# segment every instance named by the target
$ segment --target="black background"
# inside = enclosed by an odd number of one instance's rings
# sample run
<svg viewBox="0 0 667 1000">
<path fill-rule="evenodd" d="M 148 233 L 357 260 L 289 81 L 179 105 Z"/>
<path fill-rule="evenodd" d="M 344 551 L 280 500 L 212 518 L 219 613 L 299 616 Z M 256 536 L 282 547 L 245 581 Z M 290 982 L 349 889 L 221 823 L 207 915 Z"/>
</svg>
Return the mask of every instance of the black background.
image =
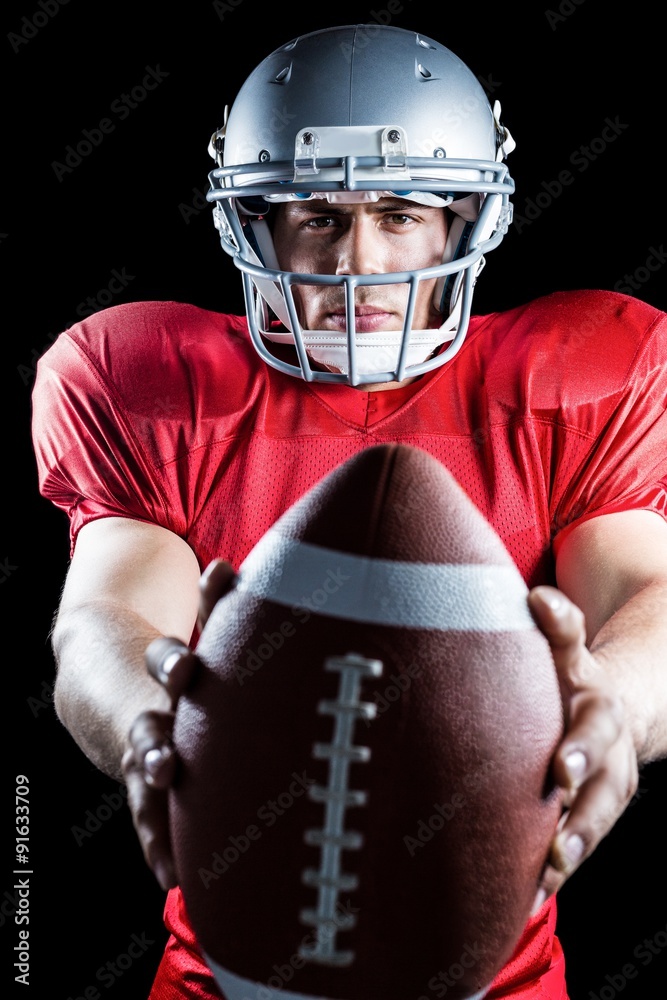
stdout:
<svg viewBox="0 0 667 1000">
<path fill-rule="evenodd" d="M 4 524 L 0 577 L 6 643 L 3 665 L 11 687 L 5 710 L 0 852 L 0 993 L 52 1000 L 96 996 L 140 1000 L 146 997 L 166 939 L 161 920 L 163 896 L 143 861 L 119 787 L 94 769 L 56 719 L 51 698 L 54 671 L 47 636 L 69 557 L 66 519 L 38 495 L 30 438 L 30 397 L 35 360 L 90 297 L 96 309 L 109 303 L 108 289 L 115 272 L 128 276 L 125 288 L 112 300 L 177 299 L 222 311 L 242 311 L 240 279 L 221 249 L 202 197 L 207 188 L 208 140 L 245 76 L 264 55 L 298 33 L 338 23 L 386 21 L 433 36 L 456 51 L 485 82 L 518 144 L 509 161 L 517 186 L 516 223 L 502 246 L 491 255 L 476 292 L 476 311 L 503 308 L 559 288 L 625 286 L 632 275 L 637 296 L 666 309 L 665 269 L 647 270 L 646 261 L 665 239 L 664 177 L 664 42 L 659 6 L 638 2 L 612 10 L 600 0 L 563 0 L 559 5 L 439 4 L 418 0 L 297 7 L 252 1 L 160 3 L 29 0 L 3 8 L 2 201 L 0 247 L 4 281 Z M 567 953 L 571 1000 L 659 1000 L 667 995 L 667 915 L 664 807 L 666 765 L 657 762 L 642 772 L 639 794 L 613 831 L 562 892 L 559 930 Z M 13 923 L 14 775 L 29 776 L 31 804 L 30 987 L 15 985 L 12 951 L 20 929 Z M 53 167 L 106 117 L 115 127 L 75 168 L 59 177 Z M 112 110 L 121 96 L 140 85 L 148 66 L 168 74 L 123 120 Z M 134 935 L 151 944 L 118 976 L 100 971 L 126 954 Z M 612 141 L 601 141 L 607 119 L 622 125 Z M 573 182 L 555 194 L 561 171 L 569 170 Z M 581 170 L 584 146 L 597 152 Z M 643 941 L 652 941 L 655 953 L 647 963 Z"/>
</svg>

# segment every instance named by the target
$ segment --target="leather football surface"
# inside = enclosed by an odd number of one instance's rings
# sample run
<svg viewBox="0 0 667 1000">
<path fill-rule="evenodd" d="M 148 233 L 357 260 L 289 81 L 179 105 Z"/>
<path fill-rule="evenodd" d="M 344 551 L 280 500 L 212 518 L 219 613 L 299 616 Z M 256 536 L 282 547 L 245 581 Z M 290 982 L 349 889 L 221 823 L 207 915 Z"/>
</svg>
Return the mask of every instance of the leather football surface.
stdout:
<svg viewBox="0 0 667 1000">
<path fill-rule="evenodd" d="M 561 698 L 549 645 L 527 610 L 527 588 L 500 538 L 442 464 L 418 448 L 394 444 L 368 447 L 323 478 L 279 519 L 242 564 L 235 587 L 215 607 L 196 648 L 203 667 L 178 705 L 173 738 L 181 762 L 169 805 L 176 868 L 188 913 L 207 961 L 228 999 L 302 996 L 341 1000 L 409 1000 L 431 995 L 429 983 L 445 984 L 449 1000 L 479 998 L 512 954 L 525 926 L 563 804 L 550 778 L 550 760 L 564 730 Z"/>
</svg>

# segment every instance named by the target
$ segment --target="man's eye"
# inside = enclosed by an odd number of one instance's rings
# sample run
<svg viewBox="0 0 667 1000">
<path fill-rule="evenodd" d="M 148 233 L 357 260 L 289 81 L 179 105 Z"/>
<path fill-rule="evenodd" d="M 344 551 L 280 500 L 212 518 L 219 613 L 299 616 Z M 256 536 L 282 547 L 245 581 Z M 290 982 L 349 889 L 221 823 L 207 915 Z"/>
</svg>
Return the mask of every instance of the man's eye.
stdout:
<svg viewBox="0 0 667 1000">
<path fill-rule="evenodd" d="M 331 225 L 333 221 L 333 217 L 321 216 L 317 216 L 313 218 L 306 221 L 306 225 L 315 228 L 327 228 Z"/>
</svg>

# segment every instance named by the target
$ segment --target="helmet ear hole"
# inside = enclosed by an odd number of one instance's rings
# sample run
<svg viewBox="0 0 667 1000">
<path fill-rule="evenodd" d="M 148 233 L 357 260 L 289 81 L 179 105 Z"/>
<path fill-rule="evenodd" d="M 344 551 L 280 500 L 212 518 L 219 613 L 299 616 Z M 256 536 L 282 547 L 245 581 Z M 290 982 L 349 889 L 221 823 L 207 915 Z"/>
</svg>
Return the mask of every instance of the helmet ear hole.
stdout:
<svg viewBox="0 0 667 1000">
<path fill-rule="evenodd" d="M 244 196 L 246 197 L 236 199 L 236 203 L 240 216 L 258 216 L 267 214 L 270 206 L 263 196 Z"/>
</svg>

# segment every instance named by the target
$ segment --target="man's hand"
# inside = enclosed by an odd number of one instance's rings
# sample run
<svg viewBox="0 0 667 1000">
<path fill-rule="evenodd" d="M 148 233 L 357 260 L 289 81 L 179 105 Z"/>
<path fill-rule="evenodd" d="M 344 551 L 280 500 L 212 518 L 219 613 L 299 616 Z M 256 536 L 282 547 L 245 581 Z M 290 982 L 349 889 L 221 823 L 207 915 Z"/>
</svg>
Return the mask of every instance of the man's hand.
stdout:
<svg viewBox="0 0 667 1000">
<path fill-rule="evenodd" d="M 171 739 L 178 700 L 195 676 L 199 662 L 194 652 L 177 639 L 163 636 L 156 639 L 148 646 L 145 656 L 147 670 L 168 692 L 172 709 L 167 712 L 145 711 L 134 721 L 129 735 L 130 746 L 123 756 L 122 769 L 128 792 L 128 803 L 145 858 L 165 892 L 177 884 L 170 843 L 168 815 L 168 790 L 174 779 L 177 762 Z M 200 581 L 199 630 L 203 628 L 216 602 L 233 587 L 235 576 L 232 567 L 221 559 L 209 564 Z"/>
<path fill-rule="evenodd" d="M 583 613 L 560 590 L 541 585 L 530 592 L 529 604 L 538 625 L 549 640 L 560 682 L 565 715 L 565 735 L 554 756 L 553 775 L 557 785 L 564 790 L 565 807 L 533 907 L 533 913 L 552 895 L 592 852 L 612 828 L 626 808 L 638 788 L 638 767 L 636 751 L 620 698 L 614 692 L 604 669 L 604 661 L 593 656 L 586 647 L 586 633 Z"/>
</svg>

